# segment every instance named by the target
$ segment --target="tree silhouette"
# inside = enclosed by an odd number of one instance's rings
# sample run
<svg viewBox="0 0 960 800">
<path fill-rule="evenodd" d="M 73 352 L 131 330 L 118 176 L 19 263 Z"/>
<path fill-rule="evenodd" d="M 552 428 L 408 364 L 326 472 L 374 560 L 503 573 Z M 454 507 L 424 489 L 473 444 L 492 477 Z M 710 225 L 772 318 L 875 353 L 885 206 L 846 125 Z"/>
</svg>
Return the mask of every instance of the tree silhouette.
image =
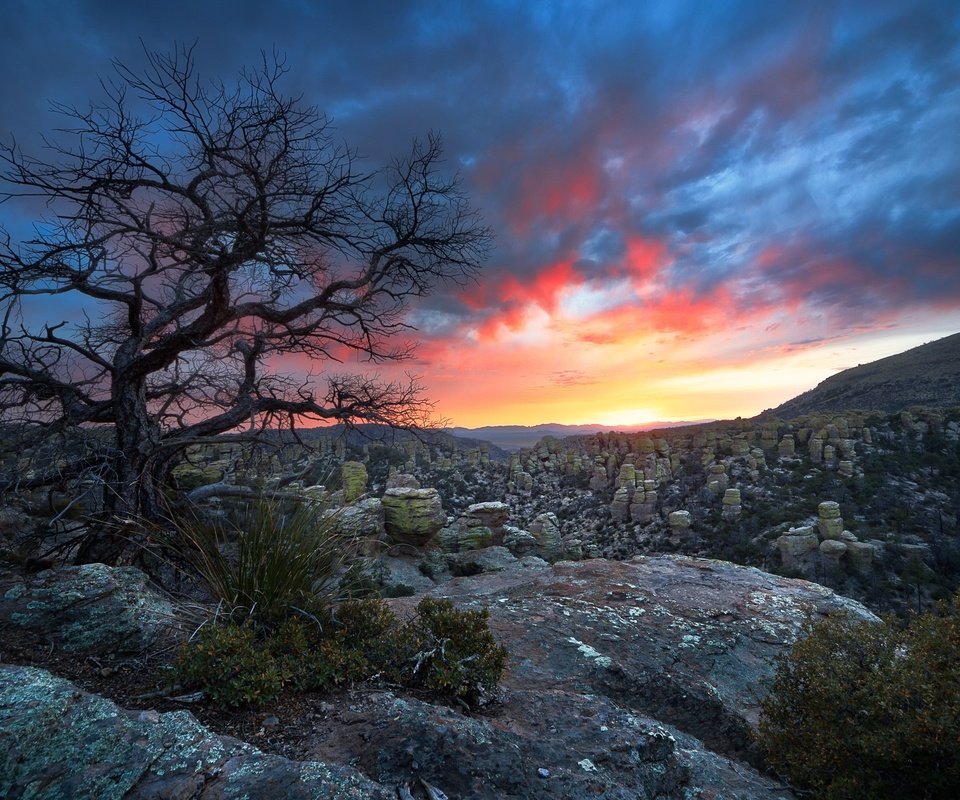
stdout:
<svg viewBox="0 0 960 800">
<path fill-rule="evenodd" d="M 470 280 L 484 259 L 491 237 L 454 180 L 439 172 L 441 144 L 434 134 L 383 170 L 362 172 L 355 153 L 335 139 L 326 116 L 279 90 L 287 66 L 274 54 L 230 84 L 198 78 L 192 46 L 168 54 L 148 53 L 143 72 L 115 62 L 116 77 L 103 83 L 106 99 L 86 109 L 58 106 L 69 124 L 47 143 L 44 159 L 28 156 L 14 142 L 0 149 L 6 185 L 2 200 L 43 201 L 47 210 L 29 235 L 16 241 L 6 229 L 0 246 L 0 401 L 7 441 L 51 455 L 31 471 L 10 475 L 7 484 L 28 487 L 81 478 L 101 488 L 103 509 L 112 514 L 155 515 L 171 467 L 187 447 L 212 441 L 252 440 L 268 429 L 320 421 L 381 423 L 409 428 L 425 424 L 431 410 L 414 378 L 399 382 L 330 369 L 352 357 L 375 363 L 410 358 L 411 346 L 402 340 L 409 302 L 444 283 Z M 299 354 L 323 380 L 291 378 L 279 368 L 279 357 Z"/>
</svg>

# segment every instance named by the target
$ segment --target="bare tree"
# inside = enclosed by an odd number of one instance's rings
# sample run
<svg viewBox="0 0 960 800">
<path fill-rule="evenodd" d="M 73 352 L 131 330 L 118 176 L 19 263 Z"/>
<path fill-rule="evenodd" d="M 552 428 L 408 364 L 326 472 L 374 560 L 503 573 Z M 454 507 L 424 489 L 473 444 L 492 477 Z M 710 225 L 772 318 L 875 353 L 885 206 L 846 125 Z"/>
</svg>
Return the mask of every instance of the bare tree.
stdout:
<svg viewBox="0 0 960 800">
<path fill-rule="evenodd" d="M 330 366 L 359 356 L 370 362 L 404 360 L 413 352 L 401 338 L 409 301 L 449 281 L 464 282 L 474 275 L 485 257 L 491 235 L 468 205 L 456 181 L 439 173 L 440 141 L 432 135 L 384 170 L 362 173 L 354 153 L 335 140 L 326 117 L 278 88 L 286 66 L 274 55 L 230 85 L 198 79 L 191 47 L 168 54 L 149 53 L 142 73 L 116 63 L 116 78 L 103 84 L 106 100 L 87 109 L 57 107 L 69 122 L 38 160 L 11 143 L 0 150 L 7 184 L 2 199 L 41 198 L 49 211 L 26 240 L 17 241 L 4 229 L 0 250 L 2 329 L 0 333 L 0 401 L 6 430 L 51 440 L 60 456 L 35 474 L 17 476 L 23 485 L 38 485 L 59 477 L 94 473 L 109 513 L 154 514 L 173 462 L 192 444 L 250 438 L 268 429 L 317 421 L 372 422 L 405 427 L 422 426 L 430 409 L 414 380 L 396 383 L 354 373 L 330 374 Z M 279 369 L 278 359 L 291 353 L 308 359 L 324 380 L 294 380 Z"/>
</svg>

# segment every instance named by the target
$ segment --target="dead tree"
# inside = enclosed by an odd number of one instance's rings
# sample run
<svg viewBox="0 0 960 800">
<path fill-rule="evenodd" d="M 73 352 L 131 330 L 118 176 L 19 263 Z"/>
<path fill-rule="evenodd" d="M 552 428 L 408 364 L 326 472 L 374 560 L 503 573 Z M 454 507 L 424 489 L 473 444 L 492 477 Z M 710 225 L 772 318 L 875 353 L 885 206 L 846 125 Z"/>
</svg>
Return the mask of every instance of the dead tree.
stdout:
<svg viewBox="0 0 960 800">
<path fill-rule="evenodd" d="M 455 181 L 441 173 L 439 139 L 432 135 L 385 169 L 363 172 L 354 152 L 334 138 L 329 122 L 318 110 L 279 90 L 286 65 L 274 56 L 229 84 L 198 79 L 191 47 L 168 54 L 149 53 L 142 73 L 117 63 L 115 79 L 104 83 L 105 100 L 87 109 L 58 107 L 70 124 L 49 141 L 43 159 L 25 154 L 15 143 L 2 147 L 6 202 L 43 200 L 47 211 L 28 237 L 14 237 L 5 229 L 0 244 L 0 402 L 6 440 L 34 448 L 43 439 L 55 454 L 31 473 L 6 476 L 24 487 L 85 475 L 100 488 L 108 514 L 155 515 L 172 465 L 191 444 L 254 439 L 265 430 L 322 422 L 372 422 L 409 428 L 423 425 L 431 411 L 415 380 L 391 381 L 335 366 L 360 359 L 374 364 L 411 357 L 406 316 L 411 301 L 444 283 L 469 281 L 485 258 L 490 236 Z M 282 360 L 296 355 L 310 378 L 293 379 Z M 85 552 L 88 558 L 109 556 L 109 545 L 96 544 Z"/>
</svg>

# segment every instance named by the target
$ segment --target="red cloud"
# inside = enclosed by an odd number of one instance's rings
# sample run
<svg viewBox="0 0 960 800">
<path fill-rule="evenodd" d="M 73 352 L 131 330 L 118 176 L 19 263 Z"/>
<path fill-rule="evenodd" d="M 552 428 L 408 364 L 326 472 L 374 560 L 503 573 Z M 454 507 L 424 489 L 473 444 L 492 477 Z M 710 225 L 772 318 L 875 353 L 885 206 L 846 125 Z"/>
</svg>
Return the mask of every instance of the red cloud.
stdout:
<svg viewBox="0 0 960 800">
<path fill-rule="evenodd" d="M 483 341 L 496 338 L 501 328 L 509 330 L 517 330 L 522 326 L 526 313 L 526 305 L 512 303 L 490 316 L 476 328 L 478 338 Z"/>
<path fill-rule="evenodd" d="M 640 236 L 631 236 L 627 242 L 627 251 L 625 259 L 625 265 L 630 273 L 641 279 L 646 280 L 653 277 L 670 263 L 666 247 L 662 242 L 645 238 Z"/>
<path fill-rule="evenodd" d="M 547 312 L 551 312 L 555 309 L 559 293 L 566 288 L 583 284 L 584 279 L 573 267 L 572 262 L 564 259 L 545 268 L 530 280 L 522 282 L 511 275 L 501 282 L 499 289 L 499 298 L 503 301 L 521 301 L 534 303 Z"/>
</svg>

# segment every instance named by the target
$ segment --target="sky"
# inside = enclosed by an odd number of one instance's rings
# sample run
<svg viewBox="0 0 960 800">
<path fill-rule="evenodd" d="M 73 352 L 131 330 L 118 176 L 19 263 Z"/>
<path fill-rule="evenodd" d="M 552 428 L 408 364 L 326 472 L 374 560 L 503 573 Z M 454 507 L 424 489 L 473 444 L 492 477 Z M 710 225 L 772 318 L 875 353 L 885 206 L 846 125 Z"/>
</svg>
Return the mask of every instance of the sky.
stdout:
<svg viewBox="0 0 960 800">
<path fill-rule="evenodd" d="M 292 68 L 284 86 L 330 114 L 336 131 L 375 166 L 407 151 L 412 138 L 439 131 L 447 162 L 497 238 L 476 283 L 435 293 L 409 309 L 408 321 L 416 327 L 417 357 L 402 367 L 419 375 L 438 413 L 457 425 L 561 423 L 624 426 L 658 420 L 747 417 L 779 404 L 839 371 L 960 331 L 960 4 L 949 2 L 626 1 L 312 2 L 305 0 L 186 2 L 0 0 L 5 45 L 0 51 L 0 131 L 28 147 L 57 124 L 49 102 L 83 103 L 99 95 L 98 76 L 109 76 L 113 57 L 134 67 L 143 62 L 143 49 L 169 51 L 175 42 L 197 42 L 197 61 L 204 76 L 229 78 L 275 47 Z M 0 206 L 0 223 L 12 224 L 9 206 Z"/>
</svg>

